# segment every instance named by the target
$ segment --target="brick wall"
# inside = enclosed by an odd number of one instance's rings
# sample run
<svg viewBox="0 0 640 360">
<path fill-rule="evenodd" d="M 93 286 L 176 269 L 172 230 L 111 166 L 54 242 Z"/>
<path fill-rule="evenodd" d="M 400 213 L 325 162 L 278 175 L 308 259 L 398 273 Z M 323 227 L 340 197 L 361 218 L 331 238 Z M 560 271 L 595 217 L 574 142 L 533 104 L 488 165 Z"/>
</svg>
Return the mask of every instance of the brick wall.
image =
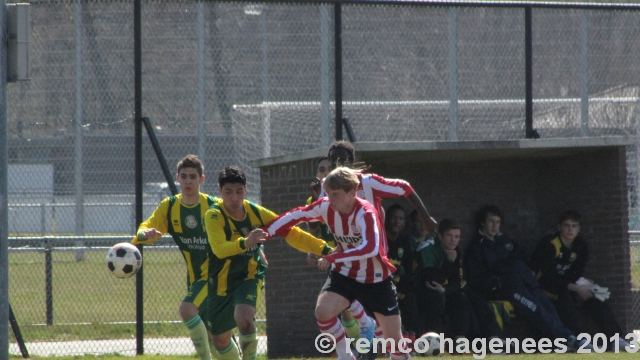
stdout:
<svg viewBox="0 0 640 360">
<path fill-rule="evenodd" d="M 265 254 L 270 262 L 265 284 L 269 358 L 279 358 L 309 356 L 317 357 L 318 353 L 313 346 L 313 340 L 318 333 L 314 312 L 316 299 L 320 289 L 326 278 L 326 273 L 306 263 L 306 255 L 288 246 L 283 239 L 272 239 L 265 245 Z M 276 212 L 280 213 L 305 204 L 310 194 L 309 185 L 315 177 L 316 171 L 315 159 L 263 168 L 261 170 L 262 205 Z"/>
<path fill-rule="evenodd" d="M 480 205 L 491 203 L 500 206 L 506 214 L 502 229 L 531 252 L 539 238 L 555 230 L 556 219 L 561 211 L 571 208 L 582 214 L 582 234 L 591 245 L 591 256 L 587 275 L 603 286 L 609 287 L 612 293 L 610 303 L 623 328 L 630 331 L 630 265 L 627 229 L 626 169 L 624 147 L 605 147 L 580 150 L 567 155 L 557 156 L 498 157 L 481 161 L 466 162 L 462 161 L 419 163 L 418 157 L 408 156 L 401 161 L 392 157 L 388 160 L 367 161 L 367 153 L 359 154 L 362 160 L 372 165 L 371 172 L 390 178 L 403 178 L 412 184 L 435 218 L 452 217 L 461 222 L 463 234 L 462 248 L 474 231 L 473 214 Z M 276 243 L 269 243 L 266 250 L 270 265 L 267 281 L 267 325 L 269 336 L 269 357 L 318 356 L 312 341 L 318 333 L 313 312 L 316 296 L 326 276 L 306 263 L 303 254 L 296 252 L 281 240 Z M 308 184 L 315 174 L 313 161 L 305 160 L 289 164 L 268 166 L 261 169 L 262 200 L 265 207 L 281 212 L 304 203 L 308 195 Z M 410 211 L 408 203 L 403 198 L 400 202 Z"/>
</svg>

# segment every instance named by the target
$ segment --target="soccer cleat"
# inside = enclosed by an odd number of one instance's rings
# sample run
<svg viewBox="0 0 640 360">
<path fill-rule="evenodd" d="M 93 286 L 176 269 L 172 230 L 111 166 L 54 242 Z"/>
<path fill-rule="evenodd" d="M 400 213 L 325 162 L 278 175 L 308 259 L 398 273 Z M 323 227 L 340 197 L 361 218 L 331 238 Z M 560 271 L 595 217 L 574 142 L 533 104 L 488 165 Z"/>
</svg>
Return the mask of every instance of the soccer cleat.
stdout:
<svg viewBox="0 0 640 360">
<path fill-rule="evenodd" d="M 588 341 L 585 339 L 577 340 L 577 339 L 574 335 L 570 336 L 567 342 L 567 347 L 568 352 L 576 352 L 581 349 L 584 350 L 589 350 L 593 351 L 594 349 L 592 345 L 587 343 L 586 345 L 584 344 Z"/>
<path fill-rule="evenodd" d="M 360 353 L 369 353 L 373 339 L 376 323 L 374 318 L 369 317 L 370 321 L 371 322 L 369 326 L 360 327 L 359 335 L 359 339 L 367 339 L 367 346 L 360 346 L 356 343 L 356 350 Z"/>
<path fill-rule="evenodd" d="M 339 359 L 337 360 L 356 360 L 356 358 L 352 353 L 348 354 L 350 355 L 350 358 L 344 359 L 337 358 Z"/>
<path fill-rule="evenodd" d="M 495 345 L 494 346 L 495 351 L 493 350 L 489 347 L 488 352 L 489 354 L 494 355 L 504 355 L 505 351 L 506 341 L 499 337 L 495 336 L 490 339 L 491 342 L 492 340 Z M 499 341 L 497 341 L 493 339 L 497 339 Z"/>
<path fill-rule="evenodd" d="M 617 343 L 618 348 L 618 352 L 625 352 L 627 347 L 630 349 L 633 349 L 633 346 L 628 343 L 625 339 L 621 338 L 619 338 L 617 342 L 613 342 L 611 343 L 610 348 L 609 350 L 613 352 L 614 351 L 616 350 L 616 343 Z"/>
</svg>

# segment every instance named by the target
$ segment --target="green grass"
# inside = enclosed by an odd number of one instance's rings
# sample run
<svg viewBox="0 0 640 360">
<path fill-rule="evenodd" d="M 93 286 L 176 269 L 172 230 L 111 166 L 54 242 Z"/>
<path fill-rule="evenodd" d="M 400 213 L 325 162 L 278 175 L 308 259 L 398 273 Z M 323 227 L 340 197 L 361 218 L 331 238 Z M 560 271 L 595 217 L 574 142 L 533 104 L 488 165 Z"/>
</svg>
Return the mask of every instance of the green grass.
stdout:
<svg viewBox="0 0 640 360">
<path fill-rule="evenodd" d="M 83 261 L 75 262 L 75 252 L 53 252 L 52 275 L 53 325 L 46 325 L 46 302 L 44 253 L 9 253 L 9 292 L 11 305 L 26 341 L 52 341 L 117 339 L 130 338 L 135 332 L 136 307 L 135 302 L 135 278 L 119 279 L 110 274 L 105 263 L 106 251 L 85 251 Z M 144 301 L 145 337 L 175 337 L 188 335 L 176 309 L 186 293 L 186 269 L 183 258 L 178 251 L 155 251 L 152 246 L 144 248 Z M 264 319 L 266 314 L 264 302 L 258 306 L 257 319 Z M 260 335 L 265 333 L 265 322 L 258 322 Z M 11 332 L 11 342 L 15 341 Z"/>
<path fill-rule="evenodd" d="M 48 357 L 30 356 L 31 359 L 44 359 L 67 360 L 80 360 L 84 359 L 99 360 L 118 360 L 131 359 L 132 357 L 121 355 L 113 354 L 115 355 L 101 355 L 97 356 L 93 355 L 75 356 L 62 356 Z M 199 359 L 195 354 L 191 356 L 163 355 L 141 355 L 134 358 L 137 360 L 180 360 Z M 258 355 L 256 360 L 265 360 L 268 358 L 264 355 Z M 15 355 L 8 356 L 12 359 L 20 359 L 23 357 Z"/>
</svg>

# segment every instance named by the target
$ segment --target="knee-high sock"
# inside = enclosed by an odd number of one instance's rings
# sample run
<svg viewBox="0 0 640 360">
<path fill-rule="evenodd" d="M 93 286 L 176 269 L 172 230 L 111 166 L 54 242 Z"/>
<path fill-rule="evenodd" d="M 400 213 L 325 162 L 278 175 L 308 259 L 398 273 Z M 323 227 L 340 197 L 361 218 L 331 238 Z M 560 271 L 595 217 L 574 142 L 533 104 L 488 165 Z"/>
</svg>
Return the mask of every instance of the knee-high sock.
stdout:
<svg viewBox="0 0 640 360">
<path fill-rule="evenodd" d="M 390 359 L 393 360 L 408 360 L 411 358 L 409 354 L 408 353 L 404 353 L 399 350 L 401 350 L 400 348 L 396 348 L 396 351 L 390 354 Z M 403 349 L 406 349 L 408 344 L 404 343 L 401 345 Z"/>
<path fill-rule="evenodd" d="M 258 344 L 257 335 L 257 329 L 255 329 L 253 333 L 249 334 L 244 334 L 240 333 L 239 340 L 242 351 L 242 360 L 255 360 L 257 355 L 257 348 Z"/>
<path fill-rule="evenodd" d="M 375 320 L 375 326 L 374 337 L 377 338 L 383 338 L 383 333 L 378 320 L 376 318 Z"/>
<path fill-rule="evenodd" d="M 347 309 L 350 314 L 355 318 L 358 323 L 359 327 L 364 327 L 371 326 L 370 319 L 365 312 L 363 306 L 355 299 L 351 304 L 349 308 Z"/>
<path fill-rule="evenodd" d="M 343 326 L 336 316 L 327 321 L 323 321 L 317 320 L 318 327 L 321 333 L 327 333 L 333 336 L 336 341 L 336 351 L 338 359 L 352 359 L 353 354 L 350 354 L 350 350 L 347 345 L 345 331 Z"/>
<path fill-rule="evenodd" d="M 217 359 L 224 360 L 240 360 L 240 357 L 238 349 L 236 345 L 235 341 L 231 340 L 229 346 L 222 350 L 216 350 L 217 352 Z"/>
<path fill-rule="evenodd" d="M 342 319 L 341 320 L 342 324 L 345 329 L 346 334 L 349 338 L 353 338 L 357 340 L 359 337 L 359 326 L 355 318 L 350 319 L 352 320 L 346 321 Z"/>
<path fill-rule="evenodd" d="M 210 340 L 209 343 L 209 347 L 211 351 L 211 356 L 212 360 L 219 360 L 218 354 L 217 350 L 216 350 L 212 340 Z"/>
<path fill-rule="evenodd" d="M 207 330 L 200 316 L 196 314 L 190 318 L 183 321 L 183 322 L 189 331 L 189 335 L 192 341 L 195 348 L 196 352 L 201 360 L 211 360 L 211 355 L 209 346 Z"/>
</svg>

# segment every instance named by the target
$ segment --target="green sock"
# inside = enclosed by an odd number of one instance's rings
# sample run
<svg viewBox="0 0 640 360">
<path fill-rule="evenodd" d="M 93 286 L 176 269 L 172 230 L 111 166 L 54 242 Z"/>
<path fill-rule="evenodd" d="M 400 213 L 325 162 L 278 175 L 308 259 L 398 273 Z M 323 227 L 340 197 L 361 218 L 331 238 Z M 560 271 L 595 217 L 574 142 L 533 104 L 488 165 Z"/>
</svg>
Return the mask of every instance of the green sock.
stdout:
<svg viewBox="0 0 640 360">
<path fill-rule="evenodd" d="M 342 320 L 343 328 L 344 326 L 347 337 L 356 339 L 356 341 L 359 337 L 359 326 L 356 320 L 352 318 L 350 321 L 346 321 Z"/>
<path fill-rule="evenodd" d="M 220 360 L 240 360 L 240 357 L 238 349 L 235 342 L 231 339 L 229 346 L 222 350 L 217 350 L 217 356 L 216 358 Z"/>
<path fill-rule="evenodd" d="M 244 334 L 240 333 L 239 340 L 240 338 L 240 346 L 242 350 L 242 360 L 255 360 L 257 355 L 257 348 L 258 344 L 257 335 L 257 327 L 252 334 Z"/>
<path fill-rule="evenodd" d="M 211 355 L 209 346 L 207 330 L 199 315 L 195 315 L 190 318 L 183 321 L 183 322 L 187 327 L 189 331 L 189 334 L 198 355 L 201 360 L 211 360 Z"/>
</svg>

